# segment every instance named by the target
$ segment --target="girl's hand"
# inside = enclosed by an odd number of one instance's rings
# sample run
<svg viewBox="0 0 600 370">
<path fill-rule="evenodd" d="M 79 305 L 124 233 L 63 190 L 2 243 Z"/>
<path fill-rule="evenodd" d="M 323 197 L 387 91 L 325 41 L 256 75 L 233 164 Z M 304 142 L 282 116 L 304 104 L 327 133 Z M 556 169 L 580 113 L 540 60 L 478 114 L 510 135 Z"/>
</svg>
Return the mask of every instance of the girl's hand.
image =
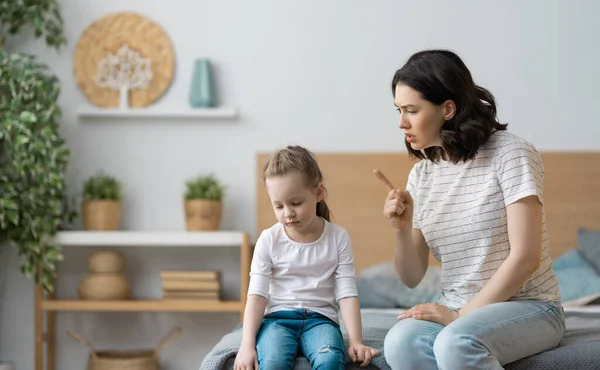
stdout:
<svg viewBox="0 0 600 370">
<path fill-rule="evenodd" d="M 411 229 L 413 221 L 413 199 L 408 191 L 399 189 L 391 189 L 389 192 L 384 204 L 384 208 L 383 212 L 385 217 L 393 228 L 398 230 Z"/>
<path fill-rule="evenodd" d="M 362 362 L 359 367 L 365 367 L 371 362 L 372 358 L 380 356 L 380 351 L 365 345 L 361 343 L 350 343 L 348 350 L 348 354 L 350 358 L 353 362 Z"/>
<path fill-rule="evenodd" d="M 416 320 L 424 320 L 438 323 L 445 326 L 448 325 L 459 317 L 458 312 L 452 310 L 446 306 L 432 303 L 428 303 L 426 304 L 420 304 L 411 308 L 403 314 L 397 317 L 399 320 L 411 317 Z"/>
<path fill-rule="evenodd" d="M 242 345 L 239 351 L 236 356 L 233 368 L 235 370 L 257 370 L 259 369 L 258 365 L 257 356 L 256 350 L 254 346 L 250 346 Z"/>
</svg>

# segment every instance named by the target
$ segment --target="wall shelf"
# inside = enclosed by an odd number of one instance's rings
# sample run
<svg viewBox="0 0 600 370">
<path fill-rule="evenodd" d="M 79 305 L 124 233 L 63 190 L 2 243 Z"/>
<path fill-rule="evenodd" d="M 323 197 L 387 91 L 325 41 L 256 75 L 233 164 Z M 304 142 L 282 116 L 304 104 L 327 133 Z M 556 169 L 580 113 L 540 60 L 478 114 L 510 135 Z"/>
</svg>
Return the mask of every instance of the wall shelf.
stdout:
<svg viewBox="0 0 600 370">
<path fill-rule="evenodd" d="M 103 108 L 87 105 L 78 106 L 77 115 L 81 118 L 181 118 L 185 119 L 202 118 L 232 118 L 236 117 L 238 113 L 237 109 L 230 107 L 204 108 L 194 108 L 187 106 L 136 108 L 125 109 L 113 108 Z"/>
<path fill-rule="evenodd" d="M 46 311 L 79 311 L 98 312 L 102 311 L 125 312 L 146 312 L 150 311 L 161 312 L 235 312 L 239 313 L 243 308 L 243 302 L 237 301 L 208 301 L 185 299 L 187 300 L 133 300 L 113 301 L 75 300 L 46 300 L 42 302 L 42 309 Z"/>
<path fill-rule="evenodd" d="M 172 246 L 189 247 L 209 247 L 232 246 L 239 246 L 244 242 L 245 233 L 236 231 L 204 231 L 200 232 L 176 231 L 65 231 L 58 232 L 52 242 L 64 247 L 168 247 Z"/>
</svg>

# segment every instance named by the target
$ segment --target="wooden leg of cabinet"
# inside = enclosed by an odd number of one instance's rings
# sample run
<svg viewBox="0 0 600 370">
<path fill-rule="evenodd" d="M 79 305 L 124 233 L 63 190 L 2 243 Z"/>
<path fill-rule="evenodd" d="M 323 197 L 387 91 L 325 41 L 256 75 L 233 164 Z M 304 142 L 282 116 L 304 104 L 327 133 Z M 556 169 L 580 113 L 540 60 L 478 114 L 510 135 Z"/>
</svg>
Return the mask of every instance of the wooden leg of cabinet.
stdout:
<svg viewBox="0 0 600 370">
<path fill-rule="evenodd" d="M 53 311 L 46 311 L 46 354 L 47 370 L 55 370 L 55 344 L 56 338 L 55 327 L 56 313 Z M 50 294 L 50 299 L 54 298 L 54 294 Z"/>
<path fill-rule="evenodd" d="M 43 332 L 44 322 L 44 312 L 42 311 L 42 307 L 43 291 L 41 286 L 37 285 L 35 287 L 34 307 L 35 306 L 34 322 L 35 332 L 35 370 L 44 370 L 44 336 Z"/>
<path fill-rule="evenodd" d="M 240 252 L 241 253 L 240 260 L 240 298 L 241 306 L 240 320 L 243 321 L 244 315 L 244 311 L 246 303 L 248 287 L 249 283 L 249 277 L 251 258 L 250 242 L 249 238 L 249 234 L 244 234 L 244 236 Z"/>
</svg>

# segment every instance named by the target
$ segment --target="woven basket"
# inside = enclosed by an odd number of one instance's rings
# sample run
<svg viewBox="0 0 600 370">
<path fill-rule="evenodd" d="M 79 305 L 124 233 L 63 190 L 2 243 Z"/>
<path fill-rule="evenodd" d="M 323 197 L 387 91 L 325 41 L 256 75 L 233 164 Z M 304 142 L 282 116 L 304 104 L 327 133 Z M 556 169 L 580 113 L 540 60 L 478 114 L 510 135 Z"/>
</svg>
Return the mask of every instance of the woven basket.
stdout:
<svg viewBox="0 0 600 370">
<path fill-rule="evenodd" d="M 121 211 L 121 203 L 117 200 L 94 200 L 90 201 L 84 201 L 82 204 L 82 212 L 84 229 L 98 231 L 113 231 L 118 229 L 119 227 Z"/>
<path fill-rule="evenodd" d="M 70 336 L 90 349 L 90 353 L 87 366 L 87 370 L 160 370 L 158 358 L 159 354 L 163 350 L 173 341 L 180 336 L 182 329 L 178 327 L 170 332 L 160 343 L 154 350 L 129 350 L 121 351 L 113 350 L 99 351 L 95 350 L 89 342 L 82 338 L 74 332 L 68 331 Z"/>
<path fill-rule="evenodd" d="M 222 201 L 206 200 L 187 200 L 184 204 L 186 220 L 186 226 L 188 231 L 214 231 L 219 229 L 222 211 Z"/>
</svg>

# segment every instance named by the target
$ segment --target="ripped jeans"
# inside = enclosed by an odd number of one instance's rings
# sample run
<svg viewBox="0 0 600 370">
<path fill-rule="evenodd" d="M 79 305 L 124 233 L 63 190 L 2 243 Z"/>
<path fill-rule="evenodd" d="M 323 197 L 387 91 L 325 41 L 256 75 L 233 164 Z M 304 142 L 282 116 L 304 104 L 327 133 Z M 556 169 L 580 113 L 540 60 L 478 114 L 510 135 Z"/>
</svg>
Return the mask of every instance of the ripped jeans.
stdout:
<svg viewBox="0 0 600 370">
<path fill-rule="evenodd" d="M 344 369 L 344 344 L 339 325 L 323 315 L 303 309 L 289 310 L 275 312 L 266 316 L 257 335 L 257 353 L 260 370 L 267 370 L 274 369 L 279 370 L 292 369 L 297 355 L 302 355 L 307 358 L 313 370 Z"/>
</svg>

